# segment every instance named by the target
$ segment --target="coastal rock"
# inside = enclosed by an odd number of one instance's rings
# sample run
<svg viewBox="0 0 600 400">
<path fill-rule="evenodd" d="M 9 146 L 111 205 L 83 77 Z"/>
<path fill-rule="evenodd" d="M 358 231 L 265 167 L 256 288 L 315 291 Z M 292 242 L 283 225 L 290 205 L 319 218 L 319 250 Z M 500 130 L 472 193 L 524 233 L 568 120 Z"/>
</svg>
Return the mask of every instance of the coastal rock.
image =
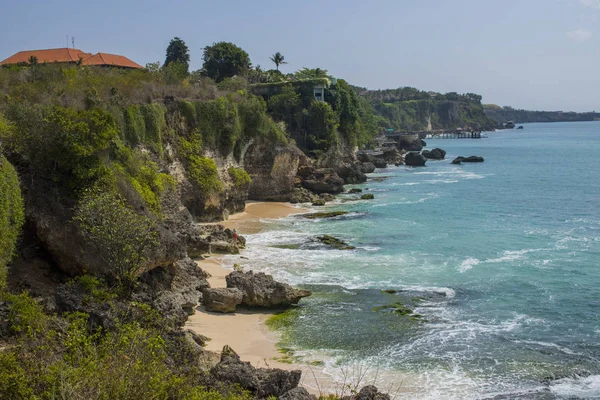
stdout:
<svg viewBox="0 0 600 400">
<path fill-rule="evenodd" d="M 364 194 L 359 198 L 362 200 L 370 200 L 374 199 L 374 195 L 370 193 L 366 194 Z"/>
<path fill-rule="evenodd" d="M 278 397 L 278 400 L 317 400 L 316 396 L 310 394 L 305 388 L 301 387 L 297 387 L 289 391 Z"/>
<path fill-rule="evenodd" d="M 311 203 L 318 199 L 318 196 L 303 187 L 294 188 L 294 189 L 290 197 L 290 202 L 294 204 L 299 203 Z"/>
<path fill-rule="evenodd" d="M 373 160 L 373 162 L 376 168 L 386 168 L 387 166 L 387 162 L 382 158 L 375 157 Z"/>
<path fill-rule="evenodd" d="M 230 313 L 235 311 L 236 306 L 242 303 L 243 294 L 239 289 L 233 288 L 208 288 L 203 290 L 203 303 L 207 311 L 213 312 Z"/>
<path fill-rule="evenodd" d="M 362 193 L 363 190 L 359 188 L 353 188 L 348 191 L 349 194 L 353 194 Z"/>
<path fill-rule="evenodd" d="M 265 398 L 271 396 L 279 397 L 292 390 L 298 387 L 302 372 L 298 370 L 286 371 L 279 369 L 273 369 L 255 368 L 248 362 L 243 362 L 240 358 L 229 346 L 225 346 L 222 352 L 220 362 L 209 371 L 215 379 L 222 382 L 237 384 L 244 389 L 250 391 L 258 398 Z"/>
<path fill-rule="evenodd" d="M 400 165 L 404 163 L 403 153 L 404 152 L 396 148 L 392 148 L 394 149 L 385 150 L 383 155 L 383 159 L 389 164 Z"/>
<path fill-rule="evenodd" d="M 326 202 L 330 202 L 335 200 L 335 196 L 327 193 L 325 193 L 318 196 Z"/>
<path fill-rule="evenodd" d="M 365 174 L 362 170 L 361 164 L 355 163 L 341 163 L 335 170 L 339 177 L 343 179 L 346 184 L 354 184 L 366 182 L 367 178 Z"/>
<path fill-rule="evenodd" d="M 294 192 L 296 172 L 299 167 L 308 163 L 307 158 L 299 149 L 294 146 L 274 146 L 273 143 L 267 140 L 260 139 L 252 142 L 243 156 L 244 162 L 244 167 L 252 179 L 248 191 L 248 198 L 252 200 L 281 201 L 288 201 Z"/>
<path fill-rule="evenodd" d="M 360 164 L 360 168 L 361 172 L 365 174 L 367 173 L 371 173 L 375 171 L 376 167 L 374 163 L 369 161 L 370 162 L 364 162 Z"/>
<path fill-rule="evenodd" d="M 227 287 L 240 289 L 243 294 L 242 305 L 252 307 L 278 308 L 296 304 L 304 297 L 310 296 L 312 293 L 307 290 L 296 289 L 287 284 L 275 281 L 271 275 L 259 273 L 235 271 L 226 276 Z"/>
<path fill-rule="evenodd" d="M 452 164 L 461 164 L 461 162 L 473 163 L 476 162 L 484 162 L 484 158 L 479 156 L 471 156 L 467 157 L 457 156 L 452 162 Z"/>
<path fill-rule="evenodd" d="M 301 216 L 307 219 L 312 219 L 331 218 L 336 217 L 344 215 L 349 213 L 346 211 L 333 211 L 329 212 L 321 212 L 306 214 L 304 214 Z"/>
<path fill-rule="evenodd" d="M 141 275 L 136 289 L 133 295 L 134 300 L 152 305 L 163 315 L 173 320 L 177 326 L 182 326 L 187 319 L 188 315 L 192 314 L 202 294 L 202 291 L 210 286 L 206 279 L 208 276 L 193 260 L 186 258 L 168 267 L 162 267 L 156 268 Z"/>
<path fill-rule="evenodd" d="M 302 182 L 303 187 L 317 194 L 324 193 L 328 193 L 335 194 L 343 192 L 344 180 L 338 176 L 334 170 L 330 168 L 313 169 L 310 174 Z"/>
<path fill-rule="evenodd" d="M 315 200 L 312 203 L 313 206 L 323 206 L 327 203 L 326 202 L 324 199 L 320 198 Z"/>
<path fill-rule="evenodd" d="M 338 250 L 351 250 L 356 248 L 339 239 L 329 235 L 325 235 L 323 236 L 318 236 L 317 239 L 322 243 L 334 248 Z"/>
<path fill-rule="evenodd" d="M 430 151 L 425 149 L 422 153 L 423 156 L 428 159 L 439 160 L 443 160 L 445 157 L 446 153 L 447 152 L 442 149 L 438 148 L 435 148 Z"/>
<path fill-rule="evenodd" d="M 405 155 L 405 164 L 408 166 L 425 166 L 425 164 L 427 160 L 424 156 L 417 152 L 410 152 Z"/>
<path fill-rule="evenodd" d="M 388 394 L 380 393 L 376 387 L 372 385 L 369 385 L 364 387 L 355 395 L 342 397 L 340 400 L 389 400 L 392 398 Z"/>
</svg>

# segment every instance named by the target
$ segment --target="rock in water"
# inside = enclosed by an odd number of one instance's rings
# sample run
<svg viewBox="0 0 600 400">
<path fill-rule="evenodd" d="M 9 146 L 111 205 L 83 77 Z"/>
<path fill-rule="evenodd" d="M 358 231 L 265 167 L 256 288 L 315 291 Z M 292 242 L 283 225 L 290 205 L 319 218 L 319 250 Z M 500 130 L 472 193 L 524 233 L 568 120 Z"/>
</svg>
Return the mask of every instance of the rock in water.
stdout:
<svg viewBox="0 0 600 400">
<path fill-rule="evenodd" d="M 305 214 L 301 216 L 307 219 L 312 219 L 331 218 L 336 217 L 348 214 L 348 212 L 346 211 L 334 211 L 330 212 L 321 212 L 306 214 Z"/>
<path fill-rule="evenodd" d="M 203 291 L 203 302 L 207 311 L 213 312 L 230 313 L 235 311 L 236 306 L 242 303 L 243 294 L 239 289 L 233 288 L 208 288 Z"/>
<path fill-rule="evenodd" d="M 484 162 L 484 158 L 480 156 L 470 156 L 468 157 L 463 159 L 462 162 Z"/>
<path fill-rule="evenodd" d="M 410 152 L 405 155 L 405 164 L 408 166 L 425 166 L 425 164 L 427 160 L 424 156 L 417 152 Z"/>
<path fill-rule="evenodd" d="M 312 295 L 311 291 L 296 289 L 287 284 L 275 281 L 271 275 L 259 273 L 235 271 L 226 276 L 227 287 L 240 289 L 243 294 L 242 305 L 250 307 L 256 307 L 275 308 L 289 306 L 293 304 L 297 304 L 301 298 Z"/>
<path fill-rule="evenodd" d="M 385 168 L 387 167 L 387 163 L 384 159 L 376 157 L 373 160 L 373 162 L 376 168 Z"/>
<path fill-rule="evenodd" d="M 363 194 L 361 197 L 362 200 L 370 200 L 374 199 L 374 195 L 370 193 L 366 194 Z"/>
<path fill-rule="evenodd" d="M 445 158 L 446 153 L 447 152 L 442 149 L 438 148 L 434 148 L 434 149 L 430 151 L 425 149 L 422 153 L 423 156 L 428 159 L 441 160 Z"/>
<path fill-rule="evenodd" d="M 474 162 L 484 162 L 484 158 L 479 156 L 471 156 L 467 157 L 457 156 L 452 162 L 452 164 L 461 164 L 461 162 L 469 162 L 473 163 Z"/>
<path fill-rule="evenodd" d="M 362 193 L 363 190 L 359 188 L 353 188 L 348 191 L 349 194 L 353 194 Z"/>
<path fill-rule="evenodd" d="M 370 162 L 363 162 L 360 166 L 361 173 L 362 172 L 366 174 L 367 173 L 371 173 L 375 171 L 376 167 L 374 163 L 369 161 Z"/>
<path fill-rule="evenodd" d="M 220 362 L 211 370 L 211 374 L 217 381 L 229 383 L 237 384 L 244 389 L 251 391 L 257 398 L 266 398 L 272 396 L 278 397 L 283 395 L 298 387 L 301 376 L 301 370 L 286 371 L 279 369 L 273 369 L 255 368 L 248 362 L 243 362 L 240 358 L 228 345 L 223 348 Z"/>
<path fill-rule="evenodd" d="M 350 250 L 355 249 L 355 247 L 349 245 L 345 242 L 339 239 L 329 235 L 323 235 L 325 236 L 320 236 L 316 238 L 324 244 L 325 244 L 335 248 L 339 250 Z"/>
</svg>

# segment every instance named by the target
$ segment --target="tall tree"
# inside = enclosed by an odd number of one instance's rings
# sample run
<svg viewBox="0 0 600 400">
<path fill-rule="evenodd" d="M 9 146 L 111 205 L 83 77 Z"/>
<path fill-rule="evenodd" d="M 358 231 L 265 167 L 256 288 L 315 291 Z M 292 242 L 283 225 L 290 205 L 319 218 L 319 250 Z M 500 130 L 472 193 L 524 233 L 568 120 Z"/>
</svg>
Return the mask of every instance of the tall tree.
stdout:
<svg viewBox="0 0 600 400">
<path fill-rule="evenodd" d="M 166 57 L 164 65 L 165 67 L 174 62 L 182 63 L 185 67 L 186 72 L 189 71 L 189 65 L 190 59 L 189 50 L 187 46 L 183 40 L 175 36 L 170 42 L 167 48 L 166 53 Z"/>
<path fill-rule="evenodd" d="M 244 50 L 232 43 L 226 42 L 220 42 L 204 48 L 203 62 L 204 74 L 218 82 L 230 77 L 246 72 L 251 66 L 249 55 Z"/>
<path fill-rule="evenodd" d="M 277 71 L 279 71 L 279 66 L 283 64 L 287 64 L 284 57 L 280 52 L 276 52 L 270 59 L 275 63 Z"/>
</svg>

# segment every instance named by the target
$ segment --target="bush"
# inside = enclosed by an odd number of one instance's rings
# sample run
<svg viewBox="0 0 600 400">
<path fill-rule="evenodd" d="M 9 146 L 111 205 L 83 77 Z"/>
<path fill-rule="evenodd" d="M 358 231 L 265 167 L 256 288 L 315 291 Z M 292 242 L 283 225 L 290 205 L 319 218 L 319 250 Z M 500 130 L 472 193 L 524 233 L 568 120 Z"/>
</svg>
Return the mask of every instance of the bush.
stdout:
<svg viewBox="0 0 600 400">
<path fill-rule="evenodd" d="M 148 261 L 158 245 L 158 231 L 155 222 L 147 217 L 139 214 L 129 208 L 120 196 L 96 190 L 86 190 L 75 210 L 74 221 L 78 224 L 86 238 L 96 249 L 105 262 L 107 274 L 125 286 L 133 284 L 141 267 Z"/>
<path fill-rule="evenodd" d="M 248 174 L 245 170 L 240 168 L 231 167 L 227 170 L 235 186 L 241 188 L 248 186 L 252 181 Z"/>
<path fill-rule="evenodd" d="M 22 225 L 24 221 L 24 211 L 19 182 L 16 171 L 3 155 L 0 154 L 0 254 L 0 290 L 3 288 L 6 275 L 6 266 L 11 260 L 14 254 L 16 242 L 21 230 Z"/>
<path fill-rule="evenodd" d="M 222 183 L 219 179 L 217 166 L 213 159 L 205 157 L 200 157 L 196 155 L 190 155 L 188 162 L 188 173 L 190 180 L 198 186 L 204 196 L 209 196 L 212 194 L 221 192 L 222 188 Z"/>
</svg>

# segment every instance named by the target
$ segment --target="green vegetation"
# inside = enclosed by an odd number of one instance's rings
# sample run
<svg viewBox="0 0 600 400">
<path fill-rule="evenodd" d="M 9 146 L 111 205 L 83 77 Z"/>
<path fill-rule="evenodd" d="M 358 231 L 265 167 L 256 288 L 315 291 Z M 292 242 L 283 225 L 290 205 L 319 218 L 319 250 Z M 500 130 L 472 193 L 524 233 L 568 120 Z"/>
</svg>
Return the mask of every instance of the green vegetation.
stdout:
<svg viewBox="0 0 600 400">
<path fill-rule="evenodd" d="M 285 57 L 279 52 L 276 52 L 270 59 L 276 66 L 277 71 L 279 71 L 279 66 L 288 63 L 285 61 Z"/>
<path fill-rule="evenodd" d="M 249 55 L 244 50 L 232 43 L 226 42 L 220 42 L 204 48 L 203 61 L 203 72 L 209 77 L 215 80 L 216 82 L 220 82 L 227 78 L 244 73 L 249 69 L 251 65 Z"/>
<path fill-rule="evenodd" d="M 409 87 L 395 89 L 371 91 L 361 88 L 355 88 L 369 103 L 380 117 L 378 124 L 383 128 L 387 127 L 402 131 L 415 131 L 427 129 L 430 122 L 432 129 L 449 129 L 461 127 L 468 127 L 486 129 L 493 129 L 496 124 L 485 115 L 481 101 L 481 96 L 473 93 L 461 94 L 454 92 L 444 94 L 422 91 Z"/>
<path fill-rule="evenodd" d="M 556 111 L 535 111 L 516 109 L 508 106 L 502 107 L 492 104 L 483 105 L 486 115 L 495 121 L 500 124 L 510 121 L 517 123 L 548 122 L 562 122 L 585 121 L 592 121 L 600 119 L 600 113 L 594 112 L 585 112 L 581 113 Z"/>
<path fill-rule="evenodd" d="M 227 170 L 235 186 L 239 188 L 247 187 L 251 182 L 251 178 L 245 170 L 240 168 L 231 167 Z"/>
<path fill-rule="evenodd" d="M 54 399 L 58 398 L 81 399 L 140 399 L 222 400 L 251 399 L 250 394 L 233 387 L 227 387 L 220 391 L 206 387 L 206 373 L 193 363 L 184 364 L 193 352 L 185 341 L 174 342 L 165 335 L 164 323 L 160 317 L 141 307 L 138 312 L 152 317 L 132 321 L 125 318 L 117 318 L 114 328 L 109 329 L 95 328 L 87 313 L 70 313 L 62 317 L 45 314 L 37 302 L 25 294 L 17 295 L 0 293 L 0 300 L 5 301 L 9 308 L 8 321 L 11 345 L 0 352 L 0 399 Z M 130 307 L 137 308 L 136 304 L 131 302 Z"/>
<path fill-rule="evenodd" d="M 0 153 L 0 192 L 2 195 L 0 197 L 0 290 L 3 288 L 6 276 L 6 266 L 11 260 L 14 254 L 16 242 L 21 230 L 24 220 L 23 200 L 22 200 L 18 177 L 16 172 L 12 165 Z"/>
<path fill-rule="evenodd" d="M 188 174 L 193 181 L 200 189 L 205 196 L 221 192 L 223 185 L 219 179 L 217 166 L 213 159 L 205 157 L 200 157 L 192 154 L 189 158 Z"/>
<path fill-rule="evenodd" d="M 334 211 L 330 212 L 321 212 L 306 214 L 303 215 L 304 218 L 310 219 L 331 218 L 344 215 L 349 213 L 346 211 Z"/>
<path fill-rule="evenodd" d="M 189 65 L 190 59 L 189 50 L 187 46 L 183 40 L 175 36 L 170 42 L 167 48 L 166 53 L 166 57 L 164 65 L 168 66 L 173 63 L 178 63 L 184 66 L 186 73 L 189 69 Z"/>
<path fill-rule="evenodd" d="M 134 284 L 139 270 L 147 261 L 158 244 L 158 230 L 154 221 L 133 211 L 120 196 L 96 190 L 88 190 L 82 196 L 76 209 L 74 219 L 87 239 L 95 248 L 106 264 L 106 274 L 117 280 L 120 284 L 126 287 Z"/>
</svg>

